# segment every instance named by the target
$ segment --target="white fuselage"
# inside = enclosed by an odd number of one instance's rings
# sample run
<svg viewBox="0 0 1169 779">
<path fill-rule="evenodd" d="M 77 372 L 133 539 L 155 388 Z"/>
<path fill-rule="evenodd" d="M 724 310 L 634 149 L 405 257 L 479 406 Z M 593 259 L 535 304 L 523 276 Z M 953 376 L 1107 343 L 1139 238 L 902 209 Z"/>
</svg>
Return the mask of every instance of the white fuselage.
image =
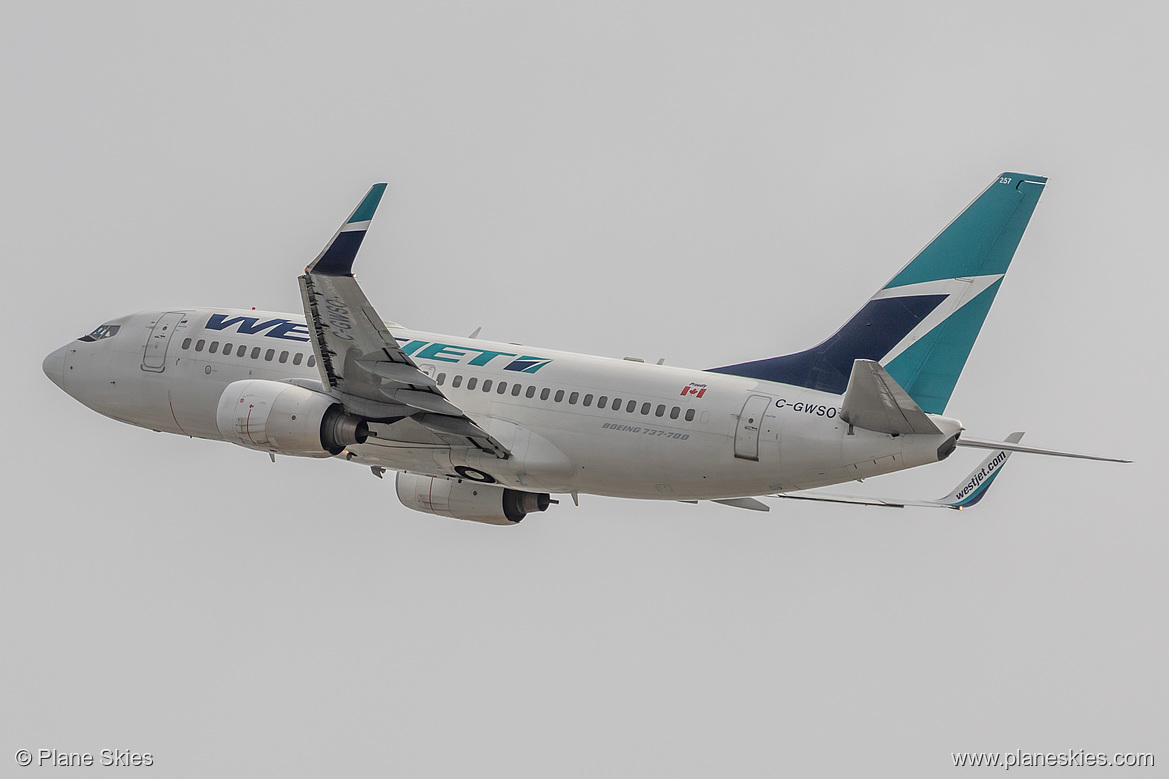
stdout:
<svg viewBox="0 0 1169 779">
<path fill-rule="evenodd" d="M 943 435 L 887 435 L 851 427 L 840 419 L 841 396 L 787 385 L 710 372 L 414 331 L 389 323 L 390 330 L 421 370 L 436 379 L 443 394 L 514 454 L 503 460 L 477 450 L 435 446 L 410 419 L 369 425 L 375 435 L 338 456 L 362 465 L 448 477 L 459 467 L 483 471 L 505 486 L 535 492 L 596 494 L 634 498 L 689 500 L 726 498 L 792 491 L 848 481 L 938 461 L 940 447 L 961 428 L 957 421 L 933 416 Z M 120 326 L 116 336 L 91 342 L 73 341 L 45 359 L 45 372 L 72 396 L 99 413 L 144 428 L 222 441 L 215 415 L 226 385 L 244 379 L 262 379 L 322 389 L 303 315 L 225 309 L 178 309 L 134 314 L 109 323 Z"/>
</svg>

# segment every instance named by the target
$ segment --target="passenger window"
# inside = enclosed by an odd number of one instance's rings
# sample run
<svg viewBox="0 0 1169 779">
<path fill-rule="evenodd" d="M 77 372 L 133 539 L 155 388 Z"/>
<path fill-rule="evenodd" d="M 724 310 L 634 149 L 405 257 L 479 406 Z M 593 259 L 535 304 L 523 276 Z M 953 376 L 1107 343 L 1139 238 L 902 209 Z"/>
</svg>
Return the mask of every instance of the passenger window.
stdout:
<svg viewBox="0 0 1169 779">
<path fill-rule="evenodd" d="M 525 396 L 530 399 L 535 396 L 536 388 L 534 385 L 529 385 L 525 393 Z"/>
<path fill-rule="evenodd" d="M 190 348 L 192 342 L 192 338 L 187 338 L 183 341 L 181 349 L 186 350 Z"/>
<path fill-rule="evenodd" d="M 275 349 L 268 349 L 265 353 L 264 357 L 265 361 L 271 361 L 274 357 L 275 353 Z"/>
<path fill-rule="evenodd" d="M 660 417 L 664 416 L 665 412 L 665 408 L 664 404 L 660 404 L 662 405 L 658 405 L 655 411 L 655 416 Z"/>
<path fill-rule="evenodd" d="M 210 354 L 214 354 L 218 352 L 219 342 L 214 340 L 210 345 L 208 350 Z"/>
<path fill-rule="evenodd" d="M 622 405 L 622 400 L 619 398 L 614 398 L 612 402 L 612 407 L 611 405 L 612 410 L 619 411 Z"/>
<path fill-rule="evenodd" d="M 680 412 L 680 408 L 676 406 L 673 406 L 670 412 L 670 419 L 676 420 L 679 416 Z"/>
<path fill-rule="evenodd" d="M 517 383 L 512 386 L 511 393 L 513 397 L 518 397 L 523 389 L 522 385 Z"/>
<path fill-rule="evenodd" d="M 695 414 L 695 410 L 692 408 L 686 410 L 685 417 L 685 421 L 689 422 L 693 421 Z"/>
<path fill-rule="evenodd" d="M 542 388 L 540 395 L 540 400 L 548 400 L 550 393 L 550 388 Z"/>
<path fill-rule="evenodd" d="M 641 415 L 648 415 L 651 409 L 652 403 L 644 402 L 641 408 Z"/>
<path fill-rule="evenodd" d="M 628 400 L 626 407 L 626 413 L 632 413 L 635 411 L 637 404 L 635 400 Z"/>
<path fill-rule="evenodd" d="M 503 381 L 499 381 L 497 388 L 497 394 L 503 395 L 506 391 L 507 387 L 507 383 Z"/>
<path fill-rule="evenodd" d="M 579 398 L 579 392 L 573 392 L 569 395 L 568 402 L 571 405 L 575 405 Z"/>
<path fill-rule="evenodd" d="M 597 402 L 597 407 L 601 409 L 606 409 L 608 400 L 607 396 L 600 396 Z"/>
<path fill-rule="evenodd" d="M 247 346 L 242 344 L 238 347 L 236 357 L 244 357 L 247 351 Z"/>
<path fill-rule="evenodd" d="M 488 392 L 491 390 L 493 383 L 493 379 L 484 379 L 482 386 L 482 392 Z"/>
<path fill-rule="evenodd" d="M 296 353 L 293 358 L 293 365 L 300 365 L 303 359 L 303 353 Z"/>
<path fill-rule="evenodd" d="M 205 344 L 205 340 L 201 339 L 196 343 L 195 350 L 197 352 L 201 352 L 203 349 Z"/>
<path fill-rule="evenodd" d="M 554 401 L 558 403 L 563 401 L 565 393 L 563 390 L 557 390 L 554 397 Z"/>
<path fill-rule="evenodd" d="M 231 354 L 234 346 L 230 343 L 226 343 L 223 347 L 223 355 L 228 356 L 232 355 Z"/>
<path fill-rule="evenodd" d="M 476 387 L 478 381 L 477 377 L 469 377 L 467 384 L 467 390 L 474 390 Z"/>
<path fill-rule="evenodd" d="M 251 359 L 258 359 L 261 351 L 260 347 L 254 347 L 250 355 Z"/>
<path fill-rule="evenodd" d="M 460 375 L 456 375 L 452 381 L 452 388 L 458 388 L 461 386 L 463 377 Z"/>
<path fill-rule="evenodd" d="M 309 355 L 307 363 L 307 367 L 314 367 L 316 364 L 316 360 L 315 355 Z"/>
<path fill-rule="evenodd" d="M 439 373 L 436 378 L 436 385 L 441 386 L 444 384 L 446 377 L 445 373 Z"/>
<path fill-rule="evenodd" d="M 593 398 L 593 394 L 585 394 L 583 401 L 583 406 L 587 407 L 591 406 Z"/>
<path fill-rule="evenodd" d="M 279 362 L 283 364 L 287 362 L 289 355 L 289 351 L 282 351 L 279 357 Z"/>
</svg>

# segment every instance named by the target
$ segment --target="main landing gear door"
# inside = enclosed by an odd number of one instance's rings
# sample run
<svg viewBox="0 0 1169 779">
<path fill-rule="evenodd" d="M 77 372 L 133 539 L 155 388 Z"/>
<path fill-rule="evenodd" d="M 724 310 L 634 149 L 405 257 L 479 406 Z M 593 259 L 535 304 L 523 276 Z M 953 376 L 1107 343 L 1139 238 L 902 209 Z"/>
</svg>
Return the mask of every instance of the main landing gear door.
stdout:
<svg viewBox="0 0 1169 779">
<path fill-rule="evenodd" d="M 739 417 L 735 437 L 735 458 L 758 461 L 760 430 L 764 421 L 764 415 L 772 403 L 770 397 L 759 395 L 752 395 L 746 401 Z"/>
<path fill-rule="evenodd" d="M 154 325 L 145 345 L 142 366 L 143 370 L 154 372 L 163 372 L 165 368 L 165 359 L 168 345 L 175 328 L 184 318 L 185 314 L 181 312 L 169 312 L 162 315 Z"/>
</svg>

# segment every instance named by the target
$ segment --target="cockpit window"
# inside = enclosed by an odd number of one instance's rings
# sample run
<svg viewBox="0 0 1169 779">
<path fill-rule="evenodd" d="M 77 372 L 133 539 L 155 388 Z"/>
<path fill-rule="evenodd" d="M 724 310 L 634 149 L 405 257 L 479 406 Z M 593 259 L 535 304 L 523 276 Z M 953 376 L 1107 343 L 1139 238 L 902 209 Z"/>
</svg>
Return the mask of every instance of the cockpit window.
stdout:
<svg viewBox="0 0 1169 779">
<path fill-rule="evenodd" d="M 120 331 L 120 325 L 110 325 L 106 324 L 99 327 L 89 334 L 78 339 L 84 342 L 92 342 L 113 337 Z"/>
</svg>

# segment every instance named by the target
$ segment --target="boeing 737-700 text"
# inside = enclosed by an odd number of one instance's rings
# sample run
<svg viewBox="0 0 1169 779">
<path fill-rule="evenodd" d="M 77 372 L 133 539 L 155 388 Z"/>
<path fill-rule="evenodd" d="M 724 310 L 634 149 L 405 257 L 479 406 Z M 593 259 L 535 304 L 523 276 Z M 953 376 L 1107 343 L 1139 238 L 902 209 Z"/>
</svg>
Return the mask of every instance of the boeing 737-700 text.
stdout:
<svg viewBox="0 0 1169 779">
<path fill-rule="evenodd" d="M 1003 442 L 971 440 L 960 422 L 943 413 L 1047 180 L 1038 176 L 1005 172 L 837 331 L 818 346 L 794 354 L 696 370 L 416 331 L 381 319 L 352 275 L 353 262 L 386 186 L 376 183 L 300 278 L 303 315 L 217 308 L 173 308 L 119 317 L 51 353 L 42 364 L 47 377 L 83 404 L 111 418 L 153 430 L 224 441 L 270 454 L 342 459 L 382 472 L 397 470 L 397 496 L 409 509 L 505 526 L 548 507 L 556 494 L 715 502 L 765 511 L 761 495 L 877 505 L 963 508 L 979 501 L 1012 451 L 1106 459 L 1020 446 L 1018 432 Z M 949 495 L 934 501 L 878 500 L 805 491 L 941 461 L 961 445 L 992 450 L 990 456 Z"/>
</svg>

